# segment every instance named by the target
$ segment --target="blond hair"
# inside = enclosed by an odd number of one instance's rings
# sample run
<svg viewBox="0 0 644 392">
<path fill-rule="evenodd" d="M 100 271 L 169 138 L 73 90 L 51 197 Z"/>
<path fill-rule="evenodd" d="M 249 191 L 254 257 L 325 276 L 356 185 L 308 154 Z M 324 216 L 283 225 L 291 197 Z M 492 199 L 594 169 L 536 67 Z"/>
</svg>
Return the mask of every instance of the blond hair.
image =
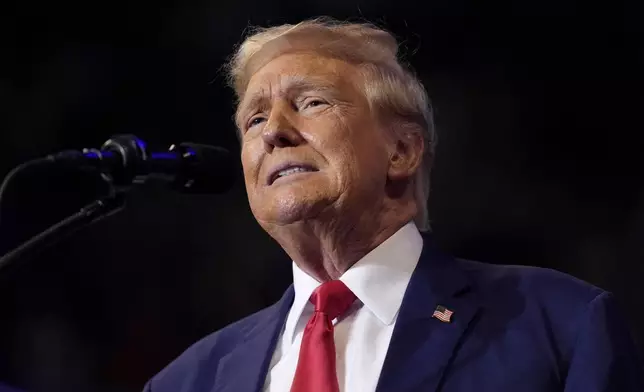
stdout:
<svg viewBox="0 0 644 392">
<path fill-rule="evenodd" d="M 422 232 L 429 230 L 429 217 L 427 203 L 430 187 L 430 171 L 432 166 L 436 141 L 436 136 L 429 99 L 422 84 L 409 68 L 400 63 L 398 56 L 398 44 L 393 35 L 386 31 L 369 24 L 341 22 L 328 18 L 316 18 L 293 25 L 287 24 L 274 27 L 253 29 L 247 37 L 238 47 L 228 64 L 228 82 L 235 91 L 238 101 L 242 100 L 251 77 L 264 65 L 279 56 L 288 53 L 308 51 L 345 61 L 358 66 L 364 75 L 364 82 L 363 90 L 373 113 L 384 118 L 392 119 L 402 126 L 390 127 L 396 131 L 406 133 L 413 130 L 420 130 L 423 136 L 424 148 L 423 163 L 414 176 L 414 196 L 419 210 L 414 222 Z"/>
</svg>

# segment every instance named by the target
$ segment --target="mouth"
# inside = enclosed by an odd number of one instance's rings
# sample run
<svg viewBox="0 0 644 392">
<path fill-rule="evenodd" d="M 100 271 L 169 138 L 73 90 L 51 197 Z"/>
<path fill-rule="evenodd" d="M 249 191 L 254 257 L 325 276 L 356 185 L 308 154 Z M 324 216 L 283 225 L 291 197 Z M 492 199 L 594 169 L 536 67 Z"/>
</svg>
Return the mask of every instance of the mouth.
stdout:
<svg viewBox="0 0 644 392">
<path fill-rule="evenodd" d="M 267 183 L 269 186 L 279 179 L 290 176 L 296 174 L 312 172 L 316 172 L 319 170 L 311 165 L 307 164 L 293 163 L 289 162 L 280 165 L 273 169 L 267 179 Z"/>
</svg>

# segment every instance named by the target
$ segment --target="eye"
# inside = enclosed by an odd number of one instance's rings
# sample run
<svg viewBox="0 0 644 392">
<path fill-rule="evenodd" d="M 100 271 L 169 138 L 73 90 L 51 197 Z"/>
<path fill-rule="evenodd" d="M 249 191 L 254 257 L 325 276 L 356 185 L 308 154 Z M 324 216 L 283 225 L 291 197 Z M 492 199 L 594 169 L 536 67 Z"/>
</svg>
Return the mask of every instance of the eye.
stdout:
<svg viewBox="0 0 644 392">
<path fill-rule="evenodd" d="M 264 121 L 265 121 L 265 118 L 261 116 L 254 116 L 248 121 L 247 128 L 251 128 L 257 125 L 258 125 Z"/>
<path fill-rule="evenodd" d="M 304 110 L 310 108 L 314 108 L 322 106 L 327 104 L 327 102 L 321 99 L 317 98 L 312 98 L 314 99 L 310 99 L 303 102 L 302 109 L 300 110 Z"/>
</svg>

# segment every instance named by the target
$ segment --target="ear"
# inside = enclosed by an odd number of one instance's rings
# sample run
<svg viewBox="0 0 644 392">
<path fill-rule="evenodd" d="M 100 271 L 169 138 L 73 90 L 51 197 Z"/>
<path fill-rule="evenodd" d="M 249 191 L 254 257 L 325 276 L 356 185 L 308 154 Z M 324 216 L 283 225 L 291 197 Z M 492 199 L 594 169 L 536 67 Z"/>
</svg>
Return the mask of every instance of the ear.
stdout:
<svg viewBox="0 0 644 392">
<path fill-rule="evenodd" d="M 392 125 L 398 128 L 390 130 L 393 135 L 391 140 L 389 161 L 388 180 L 404 180 L 412 177 L 422 163 L 423 156 L 425 147 L 421 129 L 415 125 L 398 123 Z"/>
</svg>

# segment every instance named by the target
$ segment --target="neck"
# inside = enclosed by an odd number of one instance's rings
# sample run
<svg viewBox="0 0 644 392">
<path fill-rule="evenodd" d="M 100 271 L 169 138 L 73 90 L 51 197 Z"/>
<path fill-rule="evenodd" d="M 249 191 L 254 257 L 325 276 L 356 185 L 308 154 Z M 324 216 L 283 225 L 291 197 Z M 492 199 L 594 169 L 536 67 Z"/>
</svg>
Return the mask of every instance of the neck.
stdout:
<svg viewBox="0 0 644 392">
<path fill-rule="evenodd" d="M 385 209 L 379 213 L 364 213 L 357 217 L 350 214 L 334 214 L 333 219 L 324 219 L 320 216 L 315 219 L 304 220 L 279 226 L 266 228 L 268 233 L 274 238 L 301 269 L 319 281 L 336 280 L 354 264 L 392 235 L 412 219 L 416 212 L 415 202 L 408 205 Z"/>
</svg>

